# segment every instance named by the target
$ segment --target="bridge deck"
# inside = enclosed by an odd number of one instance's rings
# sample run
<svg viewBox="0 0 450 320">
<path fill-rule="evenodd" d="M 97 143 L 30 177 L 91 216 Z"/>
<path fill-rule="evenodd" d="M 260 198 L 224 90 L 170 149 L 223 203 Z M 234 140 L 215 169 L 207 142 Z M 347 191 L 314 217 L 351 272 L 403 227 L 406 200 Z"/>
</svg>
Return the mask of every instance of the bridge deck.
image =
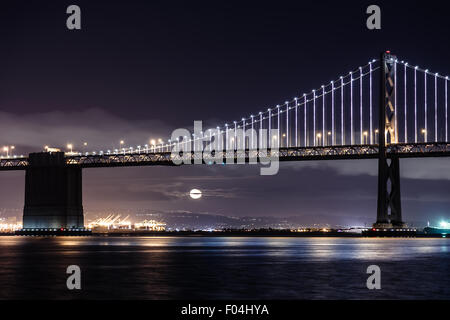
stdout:
<svg viewBox="0 0 450 320">
<path fill-rule="evenodd" d="M 191 153 L 180 156 L 173 157 L 171 152 L 149 153 L 138 153 L 91 155 L 77 155 L 66 156 L 66 161 L 67 165 L 81 166 L 82 168 L 105 167 L 132 166 L 142 166 L 159 165 L 174 166 L 173 159 L 181 159 L 190 160 L 201 159 L 201 155 Z M 280 150 L 269 151 L 269 155 L 282 161 L 338 160 L 359 159 L 376 159 L 378 156 L 378 145 L 354 145 L 349 146 L 309 147 L 302 147 L 280 148 Z M 398 144 L 387 146 L 387 157 L 411 158 L 434 157 L 450 157 L 450 143 L 443 142 L 438 143 Z M 225 161 L 227 157 L 230 159 L 228 163 L 232 162 L 236 163 L 238 159 L 243 159 L 246 163 L 252 160 L 259 161 L 260 155 L 263 159 L 267 159 L 267 155 L 256 150 L 246 150 L 242 151 L 221 152 L 217 156 Z M 6 159 L 0 159 L 0 171 L 13 170 L 25 170 L 29 164 L 27 158 L 16 158 Z M 203 163 L 209 164 L 214 159 L 205 157 Z"/>
</svg>

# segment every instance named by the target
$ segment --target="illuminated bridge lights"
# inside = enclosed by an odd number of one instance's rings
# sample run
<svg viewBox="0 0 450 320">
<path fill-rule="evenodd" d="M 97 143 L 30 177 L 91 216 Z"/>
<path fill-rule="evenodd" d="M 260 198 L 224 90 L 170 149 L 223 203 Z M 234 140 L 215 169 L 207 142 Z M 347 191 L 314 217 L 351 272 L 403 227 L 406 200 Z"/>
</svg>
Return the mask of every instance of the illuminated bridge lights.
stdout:
<svg viewBox="0 0 450 320">
<path fill-rule="evenodd" d="M 376 118 L 378 89 L 373 84 L 378 82 L 376 70 L 384 71 L 384 58 L 380 60 L 374 59 L 315 89 L 275 106 L 242 118 L 242 121 L 233 121 L 214 128 L 221 132 L 220 128 L 225 128 L 226 136 L 231 135 L 230 144 L 237 148 L 237 128 L 273 130 L 277 130 L 279 139 L 268 138 L 266 142 L 268 147 L 281 147 L 279 151 L 271 151 L 270 156 L 279 157 L 280 161 L 334 159 L 375 158 L 379 151 L 375 143 L 380 138 L 379 129 L 374 122 Z M 395 127 L 395 140 L 401 143 L 386 146 L 387 156 L 407 157 L 450 156 L 450 148 L 448 142 L 448 77 L 413 65 L 404 60 L 399 61 L 395 56 L 387 54 L 385 59 L 394 65 L 393 73 L 395 96 Z M 126 147 L 123 139 L 115 149 L 81 154 L 74 152 L 72 143 L 67 143 L 66 164 L 84 167 L 156 165 L 175 165 L 171 162 L 178 159 L 210 161 L 213 157 L 203 157 L 202 153 L 171 154 L 171 148 L 198 141 L 203 145 L 204 139 L 208 140 L 208 135 L 201 131 L 200 137 L 195 136 L 186 143 L 187 136 L 181 137 L 165 142 L 161 139 L 151 139 L 149 144 Z M 28 165 L 28 158 L 9 155 L 14 146 L 5 146 L 6 158 L 0 158 L 0 170 L 24 170 Z M 235 159 L 240 158 L 246 159 L 264 157 L 259 151 L 228 150 L 222 153 L 223 158 Z M 243 149 L 254 147 L 253 133 Z M 433 112 L 434 117 L 429 121 L 428 114 Z M 426 82 L 432 79 L 431 86 Z M 397 115 L 403 120 L 398 122 Z M 397 70 L 397 65 L 401 65 L 401 69 Z M 442 121 L 437 115 L 442 115 Z M 257 139 L 263 140 L 262 135 Z"/>
<path fill-rule="evenodd" d="M 355 145 L 353 146 L 306 147 L 302 147 L 280 148 L 279 151 L 273 150 L 269 150 L 267 155 L 265 151 L 253 150 L 221 151 L 217 157 L 227 159 L 249 159 L 273 157 L 279 158 L 281 161 L 304 160 L 327 160 L 334 159 L 375 158 L 378 154 L 378 145 Z M 160 153 L 147 153 L 119 155 L 106 155 L 70 156 L 66 157 L 66 161 L 67 165 L 75 165 L 83 167 L 135 166 L 144 165 L 174 165 L 172 161 L 176 159 L 195 160 L 201 160 L 216 159 L 214 151 L 212 156 L 205 156 L 199 152 L 186 152 L 179 155 L 175 155 L 169 152 L 162 152 Z M 441 143 L 395 144 L 387 145 L 387 155 L 395 155 L 401 158 L 416 157 L 445 156 L 450 156 L 450 143 Z M 28 165 L 28 158 L 23 158 L 19 159 L 0 159 L 0 170 L 24 170 Z"/>
<path fill-rule="evenodd" d="M 354 146 L 300 147 L 280 148 L 278 151 L 269 149 L 266 155 L 266 151 L 252 150 L 234 150 L 220 151 L 217 158 L 230 159 L 245 159 L 245 163 L 251 159 L 255 159 L 271 157 L 278 158 L 282 161 L 319 160 L 376 158 L 378 155 L 378 145 L 352 145 Z M 95 167 L 134 166 L 159 165 L 175 165 L 172 161 L 182 159 L 190 161 L 201 160 L 205 163 L 216 158 L 216 151 L 209 156 L 200 152 L 187 152 L 177 155 L 170 152 L 150 153 L 141 153 L 112 155 L 102 154 L 84 156 L 66 156 L 66 164 L 88 168 Z M 421 143 L 395 144 L 387 145 L 386 150 L 388 157 L 394 155 L 401 158 L 422 157 L 433 157 L 450 156 L 450 143 L 443 142 L 439 143 Z M 18 158 L 16 159 L 0 159 L 0 170 L 23 170 L 27 168 L 28 164 L 28 158 Z"/>
</svg>

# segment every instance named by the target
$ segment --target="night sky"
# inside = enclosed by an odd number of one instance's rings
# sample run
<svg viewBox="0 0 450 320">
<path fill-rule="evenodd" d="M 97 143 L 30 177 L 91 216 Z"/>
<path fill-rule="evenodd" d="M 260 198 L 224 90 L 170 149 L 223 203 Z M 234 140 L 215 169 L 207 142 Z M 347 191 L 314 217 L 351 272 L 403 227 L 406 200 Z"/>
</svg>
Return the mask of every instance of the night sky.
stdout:
<svg viewBox="0 0 450 320">
<path fill-rule="evenodd" d="M 78 152 L 117 148 L 122 138 L 130 146 L 143 145 L 151 139 L 168 138 L 173 129 L 192 126 L 195 119 L 214 126 L 237 120 L 319 87 L 378 56 L 381 51 L 389 49 L 400 58 L 444 75 L 450 75 L 448 9 L 442 1 L 413 2 L 409 1 L 376 2 L 382 9 L 382 30 L 370 31 L 366 28 L 366 8 L 373 2 L 325 1 L 120 1 L 11 1 L 0 6 L 0 145 L 15 145 L 18 155 L 40 150 L 46 145 L 61 147 L 72 142 Z M 182 211 L 240 216 L 304 216 L 304 223 L 314 223 L 319 216 L 344 225 L 374 222 L 376 215 L 377 162 L 373 160 L 283 163 L 277 176 L 260 176 L 258 166 L 189 166 L 173 168 L 157 167 L 95 169 L 84 170 L 84 209 L 88 211 L 151 209 L 159 212 Z M 444 159 L 405 160 L 401 162 L 403 213 L 405 221 L 436 221 L 450 217 L 450 160 Z M 0 177 L 0 207 L 21 209 L 23 205 L 24 172 L 1 172 Z M 66 7 L 72 4 L 80 5 L 82 13 L 82 30 L 72 32 L 66 28 Z M 201 189 L 205 196 L 199 201 L 189 199 L 188 193 L 191 188 Z"/>
</svg>

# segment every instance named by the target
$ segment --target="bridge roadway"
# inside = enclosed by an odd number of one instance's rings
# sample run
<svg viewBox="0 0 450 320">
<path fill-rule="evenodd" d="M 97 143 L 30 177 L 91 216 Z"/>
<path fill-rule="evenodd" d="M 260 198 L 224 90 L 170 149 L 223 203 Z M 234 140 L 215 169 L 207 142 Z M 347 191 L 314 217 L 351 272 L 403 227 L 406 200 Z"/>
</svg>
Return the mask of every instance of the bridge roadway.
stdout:
<svg viewBox="0 0 450 320">
<path fill-rule="evenodd" d="M 300 147 L 280 148 L 278 151 L 274 150 L 272 155 L 269 149 L 269 155 L 278 156 L 280 161 L 296 161 L 329 160 L 368 159 L 374 159 L 378 158 L 378 145 L 354 145 L 350 146 Z M 68 155 L 65 157 L 67 166 L 78 166 L 82 168 L 111 167 L 140 166 L 162 165 L 175 166 L 171 152 L 142 153 L 137 153 L 90 155 Z M 450 143 L 444 142 L 436 143 L 406 143 L 387 145 L 387 157 L 410 158 L 437 157 L 450 157 Z M 0 171 L 17 170 L 25 170 L 29 165 L 27 156 L 23 158 L 4 158 L 0 159 Z M 247 163 L 251 157 L 254 158 L 259 156 L 259 151 L 255 150 L 247 150 L 243 151 L 236 151 L 222 152 L 224 161 L 226 154 L 236 162 L 237 156 L 241 159 L 245 158 Z M 198 158 L 198 155 L 192 153 L 182 156 L 176 156 L 176 158 L 193 159 Z M 208 164 L 209 160 L 207 157 L 202 163 Z"/>
</svg>

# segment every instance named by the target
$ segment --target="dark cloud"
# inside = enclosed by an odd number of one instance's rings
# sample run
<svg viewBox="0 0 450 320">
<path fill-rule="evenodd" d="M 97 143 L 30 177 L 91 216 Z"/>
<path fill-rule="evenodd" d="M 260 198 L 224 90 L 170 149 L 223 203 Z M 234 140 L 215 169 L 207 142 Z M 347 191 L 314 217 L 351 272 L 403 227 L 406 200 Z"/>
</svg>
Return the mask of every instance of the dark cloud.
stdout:
<svg viewBox="0 0 450 320">
<path fill-rule="evenodd" d="M 149 138 L 166 137 L 171 132 L 168 125 L 159 120 L 137 120 L 133 121 L 116 116 L 102 109 L 72 110 L 66 107 L 60 107 L 68 111 L 59 111 L 39 112 L 19 115 L 12 113 L 0 112 L 0 145 L 17 145 L 17 152 L 25 153 L 38 150 L 42 150 L 43 146 L 48 145 L 65 149 L 67 143 L 73 143 L 76 151 L 96 151 L 119 148 L 119 140 L 124 139 L 127 146 L 143 145 L 149 142 Z M 83 142 L 88 142 L 87 148 L 83 147 Z"/>
</svg>

